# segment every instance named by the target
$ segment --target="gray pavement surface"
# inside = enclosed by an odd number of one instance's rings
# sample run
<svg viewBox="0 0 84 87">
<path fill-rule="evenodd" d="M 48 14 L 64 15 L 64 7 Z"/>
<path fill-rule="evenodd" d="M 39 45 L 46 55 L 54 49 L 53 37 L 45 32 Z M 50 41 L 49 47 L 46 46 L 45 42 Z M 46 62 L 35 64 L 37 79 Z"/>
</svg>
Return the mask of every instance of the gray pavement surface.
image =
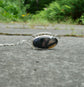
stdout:
<svg viewBox="0 0 84 87">
<path fill-rule="evenodd" d="M 50 32 L 56 34 L 62 35 L 69 34 L 82 35 L 84 35 L 84 25 L 70 25 L 60 24 L 45 26 L 33 26 L 33 30 L 32 27 L 29 26 L 29 24 L 23 24 L 25 23 L 19 24 L 21 23 L 17 24 L 18 23 L 12 24 L 14 23 L 4 24 L 0 23 L 0 33 L 6 33 L 11 34 L 9 33 L 14 34 L 34 34 L 38 32 Z"/>
<path fill-rule="evenodd" d="M 27 43 L 19 44 L 21 45 L 11 46 L 4 46 L 0 47 L 0 87 L 84 87 L 84 38 L 74 37 L 61 37 L 59 40 L 58 44 L 55 48 L 48 50 L 40 50 L 32 49 L 30 45 L 29 45 L 31 38 L 31 36 L 11 36 L 1 35 L 0 38 L 0 44 L 11 43 L 15 43 L 19 42 L 23 40 L 27 40 Z M 30 33 L 34 34 L 42 31 L 43 32 L 48 31 L 55 34 L 72 33 L 70 32 L 65 30 L 64 33 L 61 28 L 59 31 L 54 29 L 22 29 L 4 28 L 0 28 L 0 32 L 9 33 Z"/>
</svg>

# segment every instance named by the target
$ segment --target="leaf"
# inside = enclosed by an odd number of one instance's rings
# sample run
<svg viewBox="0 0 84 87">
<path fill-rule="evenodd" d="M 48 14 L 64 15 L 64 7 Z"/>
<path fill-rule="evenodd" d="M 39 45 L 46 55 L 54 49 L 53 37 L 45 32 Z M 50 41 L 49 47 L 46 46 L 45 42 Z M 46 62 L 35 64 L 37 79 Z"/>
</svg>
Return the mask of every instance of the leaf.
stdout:
<svg viewBox="0 0 84 87">
<path fill-rule="evenodd" d="M 65 7 L 71 9 L 71 7 L 67 5 L 65 5 Z"/>
</svg>

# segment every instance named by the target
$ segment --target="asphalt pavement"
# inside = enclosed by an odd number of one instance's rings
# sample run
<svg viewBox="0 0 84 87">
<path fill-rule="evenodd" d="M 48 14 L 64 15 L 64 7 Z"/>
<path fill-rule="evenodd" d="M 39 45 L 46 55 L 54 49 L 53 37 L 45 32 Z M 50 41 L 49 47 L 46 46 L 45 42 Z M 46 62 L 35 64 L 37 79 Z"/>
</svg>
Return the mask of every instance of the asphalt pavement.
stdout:
<svg viewBox="0 0 84 87">
<path fill-rule="evenodd" d="M 30 29 L 30 27 L 26 27 L 25 29 L 19 25 L 21 24 L 16 24 L 17 26 L 9 24 L 0 24 L 1 25 L 0 29 L 0 33 L 3 33 L 3 35 L 0 35 L 0 44 L 9 44 L 13 43 L 15 44 L 22 41 L 26 41 L 25 42 L 17 45 L 11 46 L 0 46 L 0 87 L 84 87 L 84 38 L 76 37 L 64 37 L 58 38 L 58 43 L 56 47 L 52 49 L 45 50 L 33 49 L 31 43 L 32 45 L 32 37 L 30 36 L 14 36 L 8 35 L 10 36 L 4 35 L 4 33 L 15 34 L 33 34 L 41 32 L 49 32 L 60 35 L 63 34 L 72 34 L 73 29 L 77 32 L 74 34 L 83 34 L 83 26 L 81 25 L 61 25 L 60 24 L 59 29 L 54 28 L 54 30 L 51 26 L 51 28 L 43 29 Z M 69 27 L 70 28 L 70 26 L 75 26 L 75 27 L 68 29 L 63 28 L 63 26 Z M 80 29 L 76 30 L 76 28 L 80 27 Z M 59 25 L 54 25 L 57 26 Z"/>
</svg>

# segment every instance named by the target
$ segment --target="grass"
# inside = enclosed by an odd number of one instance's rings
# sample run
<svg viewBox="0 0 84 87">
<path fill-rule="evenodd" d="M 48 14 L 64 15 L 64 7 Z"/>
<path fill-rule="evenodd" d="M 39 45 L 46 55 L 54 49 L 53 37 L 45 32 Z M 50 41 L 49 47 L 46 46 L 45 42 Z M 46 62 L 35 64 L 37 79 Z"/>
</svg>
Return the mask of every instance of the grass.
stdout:
<svg viewBox="0 0 84 87">
<path fill-rule="evenodd" d="M 28 23 L 31 25 L 35 25 L 42 26 L 40 25 L 46 26 L 50 24 L 50 22 L 46 20 L 42 19 L 34 19 L 36 20 L 32 19 L 27 21 L 29 22 Z"/>
</svg>

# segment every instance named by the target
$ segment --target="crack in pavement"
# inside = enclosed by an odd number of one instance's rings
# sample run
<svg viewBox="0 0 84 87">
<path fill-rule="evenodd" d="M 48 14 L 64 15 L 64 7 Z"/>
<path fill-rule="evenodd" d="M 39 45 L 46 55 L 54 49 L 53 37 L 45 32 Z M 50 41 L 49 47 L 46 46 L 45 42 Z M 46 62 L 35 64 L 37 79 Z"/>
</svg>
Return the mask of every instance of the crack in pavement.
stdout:
<svg viewBox="0 0 84 87">
<path fill-rule="evenodd" d="M 5 33 L 0 33 L 0 35 L 4 35 L 11 36 L 32 36 L 32 34 L 17 34 Z"/>
<path fill-rule="evenodd" d="M 17 34 L 5 33 L 0 33 L 0 35 L 4 35 L 11 36 L 33 36 L 33 34 L 21 34 L 17 33 Z M 56 35 L 56 37 L 79 37 L 83 38 L 84 36 L 84 35 L 80 35 L 72 34 L 65 34 L 63 35 Z"/>
</svg>

